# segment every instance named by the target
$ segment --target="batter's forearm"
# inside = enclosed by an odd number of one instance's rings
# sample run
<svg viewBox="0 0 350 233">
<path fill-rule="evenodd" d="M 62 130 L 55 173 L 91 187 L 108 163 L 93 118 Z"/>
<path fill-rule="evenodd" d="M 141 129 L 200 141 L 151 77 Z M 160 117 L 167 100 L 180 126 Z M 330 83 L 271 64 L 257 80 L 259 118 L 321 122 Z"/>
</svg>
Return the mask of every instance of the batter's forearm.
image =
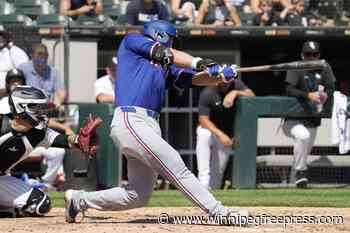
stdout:
<svg viewBox="0 0 350 233">
<path fill-rule="evenodd" d="M 194 59 L 194 57 L 189 54 L 185 52 L 180 51 L 175 49 L 171 49 L 171 52 L 172 50 L 174 56 L 174 60 L 173 63 L 180 67 L 189 68 L 190 68 Z"/>
</svg>

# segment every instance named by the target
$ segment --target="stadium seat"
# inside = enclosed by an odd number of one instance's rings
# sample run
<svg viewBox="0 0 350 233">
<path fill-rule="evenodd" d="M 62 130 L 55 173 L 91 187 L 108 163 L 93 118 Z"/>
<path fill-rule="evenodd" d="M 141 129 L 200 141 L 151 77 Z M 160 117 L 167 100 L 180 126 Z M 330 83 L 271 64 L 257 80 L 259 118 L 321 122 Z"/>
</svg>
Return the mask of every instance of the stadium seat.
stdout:
<svg viewBox="0 0 350 233">
<path fill-rule="evenodd" d="M 15 9 L 13 5 L 5 1 L 1 1 L 0 4 L 0 15 L 4 15 L 13 14 L 15 11 Z"/>
<path fill-rule="evenodd" d="M 51 14 L 55 13 L 55 9 L 48 1 L 44 0 L 15 0 L 14 4 L 16 9 L 16 12 L 19 13 L 30 16 L 31 18 L 35 18 L 39 15 L 46 14 Z"/>
<path fill-rule="evenodd" d="M 120 1 L 118 0 L 105 0 L 104 2 L 103 0 L 103 5 L 104 11 L 103 9 L 104 14 L 105 14 L 109 16 L 114 20 L 118 18 L 118 17 L 121 13 L 121 8 Z"/>
<path fill-rule="evenodd" d="M 342 0 L 320 0 L 318 3 L 318 10 L 320 14 L 330 19 L 335 19 L 335 18 L 340 16 L 342 10 L 343 4 Z"/>
<path fill-rule="evenodd" d="M 57 25 L 61 25 L 64 26 L 68 24 L 69 20 L 69 18 L 65 16 L 56 14 L 51 14 L 53 15 L 42 15 L 38 16 L 37 20 L 36 21 L 36 25 L 39 26 Z"/>
<path fill-rule="evenodd" d="M 91 16 L 83 15 L 79 16 L 75 21 L 76 22 L 78 26 L 97 26 L 110 27 L 114 26 L 114 22 L 113 21 L 110 17 L 106 15 L 101 14 L 96 16 Z"/>
<path fill-rule="evenodd" d="M 0 24 L 7 25 L 16 25 L 31 26 L 33 22 L 32 21 L 29 17 L 24 15 L 18 14 L 10 14 L 8 15 L 0 15 Z"/>
<path fill-rule="evenodd" d="M 251 13 L 237 12 L 237 13 L 240 18 L 242 25 L 243 26 L 251 26 L 253 25 L 253 21 L 256 14 L 255 13 Z"/>
<path fill-rule="evenodd" d="M 53 11 L 58 13 L 59 12 L 60 4 L 60 0 L 47 0 L 51 5 L 51 7 L 55 10 Z"/>
<path fill-rule="evenodd" d="M 49 3 L 54 6 L 58 9 L 59 8 L 60 0 L 48 0 Z"/>
<path fill-rule="evenodd" d="M 123 14 L 119 15 L 119 16 L 116 22 L 118 25 L 126 25 L 127 23 L 127 15 L 126 14 Z"/>
<path fill-rule="evenodd" d="M 119 7 L 117 8 L 113 8 L 104 10 L 104 14 L 108 15 L 110 17 L 115 20 L 119 18 L 118 17 L 122 14 L 120 13 L 120 9 Z"/>
</svg>

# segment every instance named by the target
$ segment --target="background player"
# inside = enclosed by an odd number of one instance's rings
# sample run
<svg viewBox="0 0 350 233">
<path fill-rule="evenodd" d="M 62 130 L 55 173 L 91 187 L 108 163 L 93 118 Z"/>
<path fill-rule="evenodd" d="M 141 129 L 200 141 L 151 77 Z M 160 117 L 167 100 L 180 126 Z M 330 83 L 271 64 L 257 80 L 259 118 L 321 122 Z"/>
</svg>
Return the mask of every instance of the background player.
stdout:
<svg viewBox="0 0 350 233">
<path fill-rule="evenodd" d="M 145 206 L 151 195 L 158 173 L 165 177 L 196 205 L 212 216 L 248 215 L 247 211 L 227 208 L 217 201 L 211 193 L 199 183 L 198 179 L 188 170 L 177 151 L 168 144 L 161 136 L 161 132 L 158 120 L 164 101 L 166 87 L 174 86 L 180 88 L 189 87 L 193 84 L 198 85 L 211 85 L 225 81 L 232 81 L 237 74 L 234 66 L 222 67 L 204 59 L 195 58 L 184 52 L 170 48 L 177 33 L 176 28 L 168 22 L 159 20 L 147 23 L 144 27 L 144 34 L 131 33 L 124 37 L 118 50 L 118 68 L 116 86 L 116 107 L 111 126 L 111 136 L 115 144 L 120 148 L 127 159 L 129 185 L 126 189 L 118 187 L 96 192 L 90 192 L 70 190 L 65 192 L 66 208 L 66 222 L 74 222 L 78 213 L 89 208 L 100 210 L 123 210 Z M 192 69 L 204 69 L 204 72 L 196 73 Z M 215 77 L 220 74 L 224 77 L 222 79 Z M 190 67 L 188 69 L 178 67 Z"/>
<path fill-rule="evenodd" d="M 296 97 L 302 101 L 306 101 L 312 105 L 323 104 L 327 101 L 328 97 L 332 96 L 335 89 L 335 83 L 336 79 L 330 66 L 328 64 L 321 70 L 288 71 L 286 78 L 287 85 L 286 90 L 286 95 Z M 306 188 L 308 183 L 307 172 L 307 157 L 310 153 L 314 144 L 317 130 L 321 123 L 321 118 L 316 116 L 316 117 L 303 119 L 297 118 L 287 118 L 283 126 L 283 130 L 286 135 L 294 139 L 294 159 L 292 167 L 293 174 L 295 171 L 295 183 L 298 188 Z M 308 41 L 303 44 L 301 56 L 303 60 L 316 60 L 320 59 L 320 47 L 319 43 L 312 41 Z M 319 91 L 320 86 L 323 86 L 324 91 Z"/>
<path fill-rule="evenodd" d="M 67 136 L 59 133 L 47 127 L 47 114 L 50 109 L 47 97 L 41 90 L 28 86 L 17 86 L 11 93 L 9 97 L 9 105 L 11 112 L 11 118 L 10 125 L 11 131 L 5 134 L 0 137 L 0 174 L 0 208 L 15 208 L 19 213 L 34 216 L 38 216 L 43 215 L 49 211 L 51 207 L 51 203 L 49 197 L 43 192 L 37 188 L 33 188 L 19 179 L 10 176 L 11 169 L 26 158 L 35 147 L 39 145 L 47 146 L 54 146 L 66 148 L 75 146 L 92 155 L 96 154 L 96 146 L 91 143 L 82 142 L 88 137 L 83 135 L 93 135 L 85 128 L 93 129 L 94 123 L 100 119 L 88 121 L 78 134 Z"/>
<path fill-rule="evenodd" d="M 233 140 L 233 125 L 235 112 L 232 107 L 236 98 L 239 96 L 254 96 L 254 93 L 239 79 L 235 79 L 232 83 L 228 84 L 224 83 L 219 84 L 213 87 L 207 87 L 200 93 L 198 111 L 199 119 L 199 125 L 197 128 L 197 136 L 196 153 L 198 169 L 198 178 L 201 184 L 206 187 L 212 189 L 217 189 L 221 187 L 224 173 L 229 157 L 232 152 Z"/>
<path fill-rule="evenodd" d="M 0 27 L 0 97 L 6 96 L 7 95 L 5 85 L 5 80 L 7 72 L 18 67 L 19 65 L 28 61 L 28 57 L 26 53 L 20 48 L 18 47 L 12 42 L 10 34 L 1 26 Z"/>
<path fill-rule="evenodd" d="M 19 85 L 26 85 L 26 79 L 24 74 L 21 70 L 17 69 L 13 69 L 8 71 L 6 77 L 6 91 L 7 95 L 0 99 L 0 116 L 1 122 L 0 135 L 6 134 L 11 131 L 10 125 L 10 121 L 11 111 L 9 107 L 8 100 L 8 96 L 13 89 Z M 39 185 L 48 189 L 52 190 L 55 185 L 61 183 L 56 181 L 63 181 L 60 179 L 62 173 L 60 173 L 63 164 L 64 154 L 60 156 L 52 156 L 48 153 L 43 153 L 43 158 L 46 163 L 47 167 L 45 173 L 41 178 L 41 183 L 37 180 L 32 179 L 28 179 L 27 175 L 23 173 L 23 179 L 30 184 L 35 185 Z M 67 132 L 68 130 L 72 134 L 74 133 L 70 128 L 58 122 L 51 118 L 48 122 L 48 127 L 52 128 L 61 132 Z M 47 149 L 43 147 L 37 147 L 32 151 L 28 157 L 30 159 L 39 156 L 34 154 L 38 149 L 45 150 Z"/>
</svg>

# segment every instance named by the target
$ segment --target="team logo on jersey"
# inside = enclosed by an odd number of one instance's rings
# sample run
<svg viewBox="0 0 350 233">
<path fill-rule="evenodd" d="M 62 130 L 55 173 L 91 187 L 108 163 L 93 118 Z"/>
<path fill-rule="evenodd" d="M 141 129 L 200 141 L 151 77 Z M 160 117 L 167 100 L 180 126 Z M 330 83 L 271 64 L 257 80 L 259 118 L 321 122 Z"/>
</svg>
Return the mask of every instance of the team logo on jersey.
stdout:
<svg viewBox="0 0 350 233">
<path fill-rule="evenodd" d="M 12 152 L 15 152 L 19 150 L 14 146 L 13 147 L 9 147 L 8 150 Z"/>
</svg>

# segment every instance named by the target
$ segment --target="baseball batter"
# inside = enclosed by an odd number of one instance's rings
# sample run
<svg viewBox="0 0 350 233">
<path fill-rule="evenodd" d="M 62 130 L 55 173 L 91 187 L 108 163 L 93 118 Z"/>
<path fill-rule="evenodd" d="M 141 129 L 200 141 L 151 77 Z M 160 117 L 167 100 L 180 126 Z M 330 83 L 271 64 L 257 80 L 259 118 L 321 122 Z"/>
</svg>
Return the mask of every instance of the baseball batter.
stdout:
<svg viewBox="0 0 350 233">
<path fill-rule="evenodd" d="M 66 207 L 66 222 L 73 223 L 78 213 L 89 208 L 100 210 L 123 210 L 145 206 L 150 198 L 158 173 L 166 178 L 174 185 L 190 200 L 204 211 L 213 216 L 248 215 L 248 211 L 229 209 L 223 206 L 198 180 L 188 169 L 183 162 L 179 153 L 162 138 L 159 123 L 159 114 L 163 105 L 166 89 L 172 86 L 179 88 L 185 88 L 194 85 L 215 84 L 222 81 L 213 77 L 221 73 L 224 81 L 232 81 L 237 74 L 234 66 L 221 67 L 208 60 L 190 56 L 186 53 L 172 48 L 172 43 L 177 34 L 175 27 L 168 22 L 159 20 L 150 22 L 145 25 L 143 34 L 129 34 L 122 40 L 118 52 L 118 68 L 116 86 L 116 107 L 111 125 L 111 136 L 115 144 L 120 148 L 127 159 L 129 187 L 125 188 L 118 187 L 102 191 L 92 192 L 69 190 L 65 193 Z M 193 70 L 203 67 L 204 71 L 197 73 Z"/>
<path fill-rule="evenodd" d="M 335 83 L 336 79 L 330 66 L 327 64 L 322 70 L 300 71 L 288 71 L 286 79 L 287 85 L 286 91 L 287 95 L 296 97 L 302 101 L 306 101 L 314 105 L 324 104 L 330 96 L 332 96 L 335 89 Z M 295 183 L 297 188 L 306 188 L 308 183 L 307 168 L 307 157 L 310 153 L 314 144 L 317 130 L 321 123 L 321 118 L 316 116 L 316 117 L 303 119 L 297 118 L 287 118 L 283 126 L 284 133 L 288 136 L 294 139 L 294 159 L 292 168 L 295 173 Z M 316 60 L 320 59 L 320 44 L 314 41 L 308 41 L 303 44 L 301 55 L 303 60 Z"/>
<path fill-rule="evenodd" d="M 48 118 L 47 113 L 50 108 L 47 97 L 41 90 L 28 86 L 17 86 L 10 94 L 8 103 L 11 112 L 7 115 L 11 118 L 10 125 L 11 130 L 0 137 L 0 209 L 14 208 L 20 215 L 39 216 L 43 215 L 49 211 L 51 207 L 51 202 L 48 196 L 40 190 L 32 187 L 17 178 L 10 176 L 11 169 L 26 158 L 35 147 L 40 146 L 48 147 L 53 146 L 64 148 L 69 148 L 75 145 L 87 152 L 86 147 L 80 142 L 86 137 L 80 134 L 67 136 L 59 133 L 47 127 Z"/>
</svg>

